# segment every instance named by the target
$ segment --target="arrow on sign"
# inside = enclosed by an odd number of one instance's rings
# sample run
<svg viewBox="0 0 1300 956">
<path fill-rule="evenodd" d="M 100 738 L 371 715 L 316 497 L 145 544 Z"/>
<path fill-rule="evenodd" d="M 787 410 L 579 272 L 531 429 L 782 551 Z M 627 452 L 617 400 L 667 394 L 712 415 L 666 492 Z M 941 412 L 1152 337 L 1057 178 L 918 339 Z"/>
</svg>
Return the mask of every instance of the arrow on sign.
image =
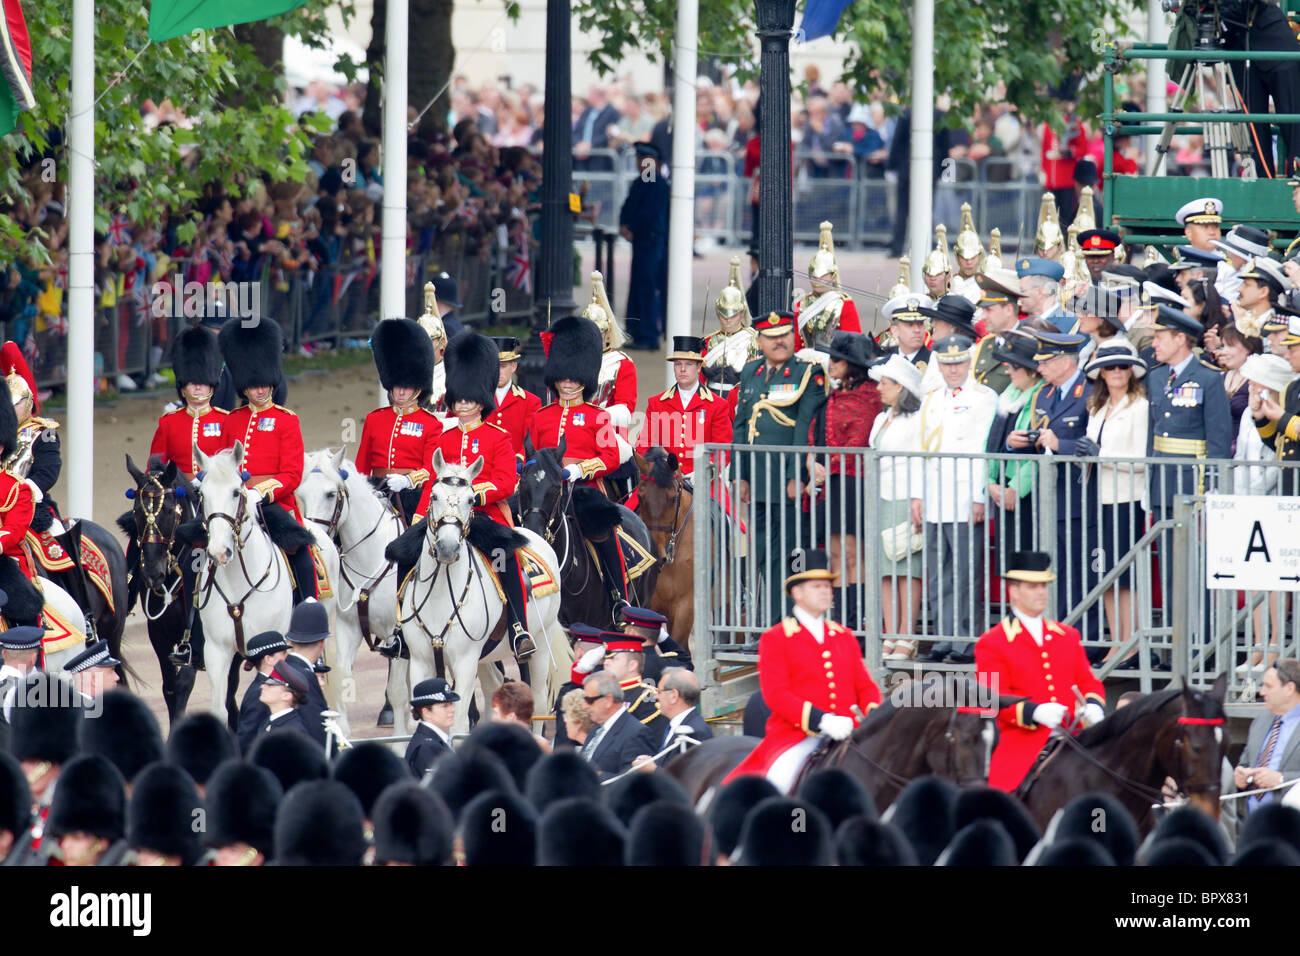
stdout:
<svg viewBox="0 0 1300 956">
<path fill-rule="evenodd" d="M 1300 582 L 1300 574 L 1295 576 L 1280 576 L 1278 580 L 1284 580 L 1296 582 Z"/>
<path fill-rule="evenodd" d="M 1217 572 L 1212 576 L 1216 579 L 1220 579 L 1235 578 L 1236 575 L 1233 573 L 1227 573 Z M 1300 580 L 1298 577 L 1297 580 Z"/>
</svg>

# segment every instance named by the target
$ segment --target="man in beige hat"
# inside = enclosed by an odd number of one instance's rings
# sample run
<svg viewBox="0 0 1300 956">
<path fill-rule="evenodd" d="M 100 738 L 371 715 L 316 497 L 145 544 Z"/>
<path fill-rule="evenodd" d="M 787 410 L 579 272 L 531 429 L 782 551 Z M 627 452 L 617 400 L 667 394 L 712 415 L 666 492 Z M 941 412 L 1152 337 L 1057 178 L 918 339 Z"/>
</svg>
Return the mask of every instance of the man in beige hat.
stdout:
<svg viewBox="0 0 1300 956">
<path fill-rule="evenodd" d="M 983 322 L 986 333 L 976 344 L 973 355 L 972 370 L 975 380 L 1000 394 L 1010 385 L 1010 375 L 1005 365 L 993 355 L 998 339 L 1019 323 L 1019 298 L 1021 294 L 1020 282 L 1014 270 L 995 268 L 975 277 L 982 295 L 977 303 L 977 320 Z"/>
</svg>

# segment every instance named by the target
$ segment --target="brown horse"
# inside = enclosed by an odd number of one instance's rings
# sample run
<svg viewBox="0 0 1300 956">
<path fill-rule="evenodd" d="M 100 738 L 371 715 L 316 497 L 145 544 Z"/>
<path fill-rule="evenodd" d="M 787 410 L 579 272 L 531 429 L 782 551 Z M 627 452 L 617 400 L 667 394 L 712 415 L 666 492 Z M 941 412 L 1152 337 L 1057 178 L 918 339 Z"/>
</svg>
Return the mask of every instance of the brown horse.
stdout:
<svg viewBox="0 0 1300 956">
<path fill-rule="evenodd" d="M 1126 805 L 1145 835 L 1158 820 L 1152 806 L 1163 804 L 1162 784 L 1171 777 L 1190 804 L 1218 819 L 1222 763 L 1227 746 L 1224 704 L 1226 674 L 1220 675 L 1208 693 L 1173 687 L 1144 697 L 1075 736 L 1054 738 L 1016 791 L 1039 825 L 1045 828 L 1055 811 L 1080 794 L 1093 791 L 1109 792 Z"/>
<path fill-rule="evenodd" d="M 966 706 L 967 702 L 983 701 L 987 693 L 963 679 L 930 674 L 918 683 L 907 681 L 895 688 L 880 707 L 873 709 L 845 742 L 831 743 L 819 767 L 839 767 L 857 778 L 870 792 L 879 808 L 887 807 L 911 779 L 935 774 L 967 787 L 986 783 L 990 758 L 997 741 L 995 712 L 1016 702 L 1019 698 L 988 700 L 986 708 Z M 670 760 L 663 768 L 685 788 L 696 806 L 711 788 L 717 787 L 759 742 L 753 737 L 714 738 Z"/>
<path fill-rule="evenodd" d="M 636 513 L 641 517 L 650 533 L 661 562 L 656 585 L 649 607 L 666 617 L 669 636 L 687 650 L 694 621 L 694 548 L 693 493 L 686 487 L 677 456 L 655 445 L 645 455 L 635 454 L 635 463 L 640 473 Z"/>
</svg>

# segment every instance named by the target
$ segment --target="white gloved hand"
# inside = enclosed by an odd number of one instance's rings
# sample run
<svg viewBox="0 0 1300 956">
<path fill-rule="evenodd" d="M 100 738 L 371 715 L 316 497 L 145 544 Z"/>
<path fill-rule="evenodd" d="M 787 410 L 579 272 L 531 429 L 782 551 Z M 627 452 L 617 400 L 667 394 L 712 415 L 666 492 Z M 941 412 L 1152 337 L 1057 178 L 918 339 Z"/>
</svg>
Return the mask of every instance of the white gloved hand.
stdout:
<svg viewBox="0 0 1300 956">
<path fill-rule="evenodd" d="M 668 639 L 670 635 L 666 625 L 661 625 L 659 634 L 656 643 L 661 644 Z"/>
<path fill-rule="evenodd" d="M 582 477 L 582 469 L 576 464 L 565 465 L 564 472 L 565 480 L 570 483 L 578 482 Z"/>
<path fill-rule="evenodd" d="M 631 423 L 631 412 L 626 405 L 618 404 L 607 406 L 606 410 L 609 416 L 610 422 L 614 427 L 622 428 L 629 427 Z"/>
<path fill-rule="evenodd" d="M 1083 721 L 1086 726 L 1091 726 L 1100 722 L 1105 719 L 1106 715 L 1104 708 L 1095 702 L 1089 702 L 1085 704 L 1083 711 Z"/>
<path fill-rule="evenodd" d="M 1038 705 L 1034 708 L 1032 719 L 1035 724 L 1052 729 L 1060 726 L 1068 710 L 1063 704 L 1050 702 Z"/>
<path fill-rule="evenodd" d="M 397 474 L 387 476 L 386 481 L 387 488 L 392 492 L 400 492 L 412 488 L 413 484 L 407 475 Z"/>
<path fill-rule="evenodd" d="M 851 735 L 854 725 L 853 719 L 847 716 L 832 714 L 824 714 L 820 721 L 819 731 L 825 734 L 835 741 L 843 741 Z"/>
<path fill-rule="evenodd" d="M 575 666 L 575 670 L 581 673 L 591 673 L 596 667 L 603 657 L 605 650 L 603 647 L 595 647 L 584 653 Z"/>
</svg>

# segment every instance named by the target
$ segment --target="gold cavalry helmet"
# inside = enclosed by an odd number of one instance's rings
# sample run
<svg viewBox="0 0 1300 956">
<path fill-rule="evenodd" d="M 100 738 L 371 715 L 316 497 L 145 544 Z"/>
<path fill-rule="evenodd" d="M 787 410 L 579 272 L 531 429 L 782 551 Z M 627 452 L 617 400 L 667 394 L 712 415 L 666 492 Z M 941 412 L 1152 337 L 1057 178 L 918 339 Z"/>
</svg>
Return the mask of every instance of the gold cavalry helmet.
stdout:
<svg viewBox="0 0 1300 956">
<path fill-rule="evenodd" d="M 445 350 L 447 343 L 447 337 L 437 304 L 436 290 L 433 282 L 426 282 L 424 289 L 424 295 L 425 309 L 418 322 L 435 346 L 435 351 L 439 346 Z"/>
<path fill-rule="evenodd" d="M 715 303 L 716 312 L 720 318 L 732 318 L 739 314 L 743 315 L 743 324 L 747 326 L 751 324 L 751 319 L 745 294 L 740 283 L 740 257 L 734 255 L 730 260 L 730 269 L 727 283 L 721 291 Z"/>
<path fill-rule="evenodd" d="M 604 352 L 620 348 L 626 340 L 625 334 L 607 297 L 602 274 L 598 271 L 593 271 L 590 275 L 592 285 L 590 301 L 580 315 L 592 321 L 601 332 Z"/>
<path fill-rule="evenodd" d="M 899 297 L 908 295 L 910 291 L 910 259 L 907 255 L 899 258 L 899 269 L 897 282 L 889 291 L 888 296 L 891 301 Z"/>
<path fill-rule="evenodd" d="M 933 276 L 954 272 L 947 242 L 947 226 L 941 223 L 935 226 L 936 243 L 934 249 L 928 254 L 923 266 L 923 274 Z"/>
<path fill-rule="evenodd" d="M 1045 191 L 1041 200 L 1035 242 L 1037 250 L 1044 251 L 1059 245 L 1063 247 L 1065 242 L 1065 237 L 1061 230 L 1054 194 Z"/>
<path fill-rule="evenodd" d="M 984 250 L 978 234 L 975 229 L 971 207 L 969 203 L 962 203 L 961 208 L 961 227 L 955 243 L 955 252 L 958 257 L 965 259 L 969 259 L 983 256 Z"/>
<path fill-rule="evenodd" d="M 985 263 L 985 272 L 1004 268 L 1001 245 L 1001 233 L 999 227 L 993 227 L 990 233 L 989 248 Z"/>
<path fill-rule="evenodd" d="M 810 279 L 828 282 L 835 286 L 839 285 L 839 276 L 838 267 L 835 259 L 832 232 L 832 223 L 828 221 L 822 221 L 819 227 L 819 247 L 810 261 L 809 268 Z"/>
<path fill-rule="evenodd" d="M 1080 234 L 1097 228 L 1093 203 L 1093 192 L 1091 186 L 1084 186 L 1080 192 L 1077 212 L 1072 224 Z"/>
</svg>

